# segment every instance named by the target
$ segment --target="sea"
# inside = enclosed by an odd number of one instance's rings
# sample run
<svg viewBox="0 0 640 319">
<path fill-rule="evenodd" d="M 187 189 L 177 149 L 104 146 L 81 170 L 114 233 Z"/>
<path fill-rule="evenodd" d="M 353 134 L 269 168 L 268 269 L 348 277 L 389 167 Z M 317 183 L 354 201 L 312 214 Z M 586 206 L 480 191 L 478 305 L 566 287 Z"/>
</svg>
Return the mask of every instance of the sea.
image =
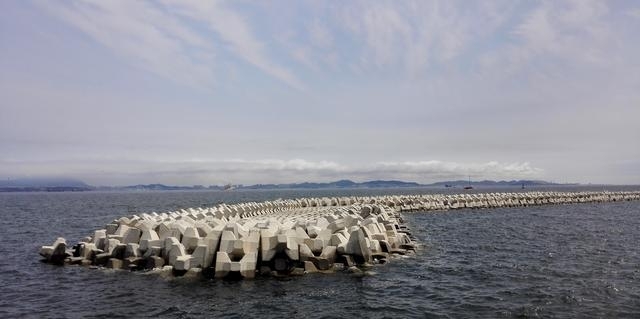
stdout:
<svg viewBox="0 0 640 319">
<path fill-rule="evenodd" d="M 56 266 L 41 262 L 38 253 L 39 246 L 50 245 L 58 237 L 64 237 L 71 245 L 118 217 L 145 212 L 165 212 L 191 207 L 210 207 L 218 204 L 305 197 L 443 193 L 466 192 L 460 189 L 444 188 L 380 189 L 181 191 L 81 192 L 44 193 L 0 193 L 0 318 L 640 318 L 640 201 L 555 205 L 527 207 L 404 213 L 403 218 L 419 245 L 415 255 L 392 258 L 388 264 L 374 266 L 362 277 L 340 271 L 334 274 L 309 274 L 297 277 L 238 280 L 168 278 L 146 272 L 84 268 L 79 266 Z M 606 190 L 636 190 L 640 187 L 552 187 L 557 191 Z M 478 189 L 470 192 L 523 192 L 520 188 Z M 543 188 L 529 188 L 523 191 L 547 190 Z"/>
</svg>

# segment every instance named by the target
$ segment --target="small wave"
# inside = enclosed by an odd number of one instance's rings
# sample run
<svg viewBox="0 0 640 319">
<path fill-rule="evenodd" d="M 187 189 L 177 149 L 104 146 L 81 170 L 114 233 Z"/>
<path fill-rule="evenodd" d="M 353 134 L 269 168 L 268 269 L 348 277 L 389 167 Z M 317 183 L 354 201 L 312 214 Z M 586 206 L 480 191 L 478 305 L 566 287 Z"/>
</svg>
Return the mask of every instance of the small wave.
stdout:
<svg viewBox="0 0 640 319">
<path fill-rule="evenodd" d="M 147 317 L 151 318 L 162 317 L 166 317 L 170 316 L 175 317 L 182 317 L 187 315 L 188 313 L 187 312 L 180 309 L 179 307 L 175 306 L 170 306 L 170 307 L 157 311 L 159 312 L 149 314 Z"/>
</svg>

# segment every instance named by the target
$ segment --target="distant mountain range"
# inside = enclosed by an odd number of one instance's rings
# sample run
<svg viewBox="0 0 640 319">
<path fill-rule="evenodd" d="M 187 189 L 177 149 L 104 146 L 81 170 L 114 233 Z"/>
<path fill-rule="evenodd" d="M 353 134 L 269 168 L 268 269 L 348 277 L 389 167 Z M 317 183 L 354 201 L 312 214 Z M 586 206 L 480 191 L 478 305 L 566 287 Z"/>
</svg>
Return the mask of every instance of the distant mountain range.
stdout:
<svg viewBox="0 0 640 319">
<path fill-rule="evenodd" d="M 161 184 L 148 184 L 144 185 L 139 183 L 138 185 L 124 186 L 104 186 L 96 187 L 96 190 L 159 190 L 163 191 L 168 190 L 192 190 L 215 189 L 222 189 L 222 187 L 212 186 L 208 187 L 208 188 L 201 185 L 187 186 L 173 186 Z"/>
<path fill-rule="evenodd" d="M 457 180 L 453 181 L 449 181 L 439 182 L 428 184 L 423 186 L 436 186 L 445 187 L 449 186 L 454 187 L 462 187 L 470 185 L 473 186 L 481 186 L 488 187 L 492 186 L 496 187 L 509 186 L 538 186 L 561 185 L 578 185 L 576 184 L 560 184 L 537 180 L 522 180 L 500 181 L 485 180 L 481 181 L 472 181 L 470 182 L 466 180 Z"/>
<path fill-rule="evenodd" d="M 412 187 L 420 187 L 423 185 L 413 182 L 395 181 L 393 180 L 389 181 L 379 180 L 357 183 L 350 180 L 340 180 L 335 182 L 323 183 L 312 183 L 308 182 L 302 183 L 280 184 L 259 184 L 248 186 L 240 186 L 241 189 L 324 189 L 347 188 L 389 188 Z"/>
<path fill-rule="evenodd" d="M 79 180 L 68 178 L 22 178 L 20 179 L 14 179 L 0 180 L 0 192 L 9 192 L 40 191 L 84 191 L 93 190 L 93 187 Z"/>
<path fill-rule="evenodd" d="M 463 187 L 468 185 L 482 187 L 492 187 L 523 186 L 538 186 L 561 185 L 571 185 L 569 184 L 560 184 L 537 180 L 525 180 L 497 181 L 487 180 L 470 182 L 465 180 L 445 181 L 428 184 L 421 184 L 414 182 L 410 182 L 391 180 L 377 180 L 358 183 L 350 180 L 340 180 L 340 181 L 325 183 L 311 183 L 307 182 L 303 183 L 281 184 L 259 184 L 248 186 L 240 186 L 237 188 L 246 189 L 324 189 L 347 188 L 386 188 L 429 187 Z"/>
<path fill-rule="evenodd" d="M 350 180 L 342 180 L 325 183 L 313 183 L 309 182 L 281 184 L 258 184 L 246 186 L 241 185 L 209 186 L 196 185 L 192 186 L 174 186 L 159 184 L 143 184 L 127 186 L 91 186 L 81 181 L 67 178 L 28 178 L 24 179 L 4 180 L 0 181 L 0 192 L 48 191 L 82 191 L 101 190 L 105 191 L 116 190 L 134 191 L 139 190 L 165 191 L 170 190 L 222 190 L 237 189 L 258 190 L 281 189 L 343 189 L 366 188 L 406 188 L 429 187 L 462 187 L 470 185 L 476 187 L 500 187 L 529 186 L 572 185 L 576 184 L 559 184 L 536 180 L 491 181 L 492 180 L 474 181 L 470 182 L 465 180 L 445 181 L 428 184 L 421 184 L 414 182 L 409 182 L 393 180 L 377 180 L 358 183 Z"/>
</svg>

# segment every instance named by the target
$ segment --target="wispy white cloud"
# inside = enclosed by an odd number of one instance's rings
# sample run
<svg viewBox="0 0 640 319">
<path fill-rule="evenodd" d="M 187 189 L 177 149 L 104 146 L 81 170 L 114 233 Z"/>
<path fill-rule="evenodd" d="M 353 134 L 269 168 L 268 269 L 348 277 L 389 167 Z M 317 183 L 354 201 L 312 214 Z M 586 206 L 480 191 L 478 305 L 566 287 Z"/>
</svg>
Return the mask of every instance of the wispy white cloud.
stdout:
<svg viewBox="0 0 640 319">
<path fill-rule="evenodd" d="M 256 160 L 238 159 L 221 160 L 201 159 L 177 160 L 158 160 L 94 159 L 68 163 L 72 171 L 66 172 L 62 169 L 60 174 L 81 177 L 100 175 L 100 180 L 108 180 L 111 184 L 126 183 L 169 183 L 174 182 L 211 184 L 232 182 L 249 184 L 256 183 L 279 183 L 313 181 L 330 181 L 347 178 L 362 181 L 377 179 L 391 179 L 424 182 L 431 182 L 452 179 L 466 179 L 468 175 L 475 179 L 505 179 L 538 178 L 543 175 L 543 170 L 532 166 L 528 163 L 501 163 L 497 162 L 477 163 L 463 163 L 436 161 L 364 163 L 357 165 L 347 165 L 331 161 L 310 161 L 302 159 L 283 160 L 279 159 L 260 159 Z M 13 177 L 22 172 L 38 173 L 52 163 L 45 161 L 36 161 L 26 162 L 5 159 L 1 161 L 3 167 L 12 171 Z"/>
<path fill-rule="evenodd" d="M 250 24 L 240 15 L 217 1 L 165 1 L 161 3 L 119 1 L 101 1 L 85 0 L 62 3 L 38 2 L 38 4 L 54 15 L 85 33 L 129 62 L 130 65 L 143 68 L 162 77 L 180 83 L 198 87 L 209 87 L 223 76 L 222 72 L 215 73 L 217 64 L 216 53 L 222 47 L 271 76 L 297 89 L 304 89 L 302 82 L 288 69 L 271 61 L 266 52 L 265 44 L 256 38 L 252 32 Z M 216 33 L 223 40 L 223 44 L 215 43 Z M 200 28 L 202 24 L 210 31 L 203 34 Z"/>
<path fill-rule="evenodd" d="M 364 1 L 346 5 L 338 11 L 339 23 L 355 40 L 364 39 L 361 64 L 365 69 L 373 65 L 379 68 L 399 67 L 412 75 L 421 74 L 433 65 L 450 62 L 490 35 L 505 22 L 505 12 L 511 11 L 511 2 L 473 3 L 466 2 L 462 5 L 453 1 L 434 1 L 372 2 Z"/>
<path fill-rule="evenodd" d="M 309 36 L 310 34 L 310 42 L 315 46 L 319 48 L 325 49 L 329 49 L 333 46 L 334 42 L 333 36 L 328 29 L 326 25 L 321 24 L 317 19 L 307 25 Z"/>
<path fill-rule="evenodd" d="M 220 1 L 179 1 L 167 0 L 163 2 L 168 6 L 171 11 L 176 12 L 183 17 L 200 22 L 205 23 L 208 28 L 221 36 L 230 49 L 240 57 L 266 73 L 280 80 L 297 89 L 304 90 L 303 84 L 290 70 L 271 61 L 267 56 L 265 44 L 257 39 L 254 35 L 249 24 L 246 19 L 236 12 L 228 8 Z"/>
<path fill-rule="evenodd" d="M 599 1 L 553 1 L 544 2 L 526 15 L 523 21 L 514 28 L 512 33 L 515 41 L 504 47 L 498 54 L 505 54 L 501 59 L 495 60 L 499 64 L 516 72 L 529 71 L 532 66 L 542 72 L 558 73 L 558 65 L 570 68 L 601 67 L 609 65 L 616 60 L 611 53 L 618 52 L 616 42 L 617 35 L 613 33 L 608 22 L 611 18 L 607 16 L 609 12 L 606 3 Z"/>
<path fill-rule="evenodd" d="M 424 176 L 430 179 L 437 177 L 462 177 L 471 176 L 475 178 L 487 178 L 492 179 L 538 177 L 543 173 L 542 169 L 534 167 L 529 162 L 515 163 L 502 163 L 494 161 L 483 163 L 467 163 L 449 162 L 432 160 L 430 161 L 404 162 L 382 162 L 375 165 L 370 171 L 372 172 L 381 171 L 387 173 L 396 173 L 405 176 L 412 174 L 416 176 Z"/>
<path fill-rule="evenodd" d="M 112 1 L 82 1 L 55 3 L 43 1 L 37 3 L 49 12 L 83 32 L 102 45 L 108 48 L 126 61 L 132 66 L 142 68 L 166 79 L 183 84 L 200 87 L 211 87 L 213 82 L 214 54 L 213 46 L 199 34 L 188 28 L 180 20 L 148 2 L 132 2 L 116 0 Z"/>
<path fill-rule="evenodd" d="M 178 82 L 207 83 L 228 76 L 214 68 L 222 61 L 220 50 L 228 52 L 274 78 L 300 90 L 308 90 L 307 85 L 297 76 L 294 61 L 317 73 L 336 70 L 361 72 L 365 74 L 380 71 L 395 73 L 404 72 L 412 79 L 416 77 L 443 77 L 443 70 L 457 70 L 478 64 L 491 73 L 497 67 L 514 73 L 530 67 L 539 68 L 538 60 L 560 59 L 570 65 L 611 63 L 610 48 L 616 45 L 614 33 L 605 21 L 609 12 L 607 4 L 600 1 L 559 1 L 536 3 L 520 17 L 514 13 L 519 4 L 512 1 L 501 1 L 473 3 L 450 1 L 354 1 L 337 6 L 330 3 L 306 3 L 288 15 L 301 15 L 305 18 L 279 22 L 281 5 L 271 4 L 269 13 L 258 17 L 264 23 L 258 24 L 224 1 L 186 1 L 164 0 L 159 3 L 85 0 L 54 5 L 45 1 L 39 4 L 137 66 Z M 258 25 L 277 26 L 267 37 L 257 35 Z M 504 41 L 501 32 L 512 37 Z M 282 56 L 288 56 L 292 61 L 283 61 Z M 458 63 L 462 56 L 466 58 L 463 64 Z"/>
<path fill-rule="evenodd" d="M 640 19 L 640 8 L 636 8 L 627 12 L 628 15 L 634 18 L 639 19 Z"/>
<path fill-rule="evenodd" d="M 328 2 L 324 1 L 261 2 L 160 0 L 156 2 L 88 1 L 55 2 L 0 1 L 1 58 L 0 155 L 26 163 L 22 170 L 2 168 L 5 173 L 63 170 L 71 174 L 80 169 L 86 177 L 99 170 L 104 182 L 115 176 L 180 183 L 218 181 L 276 182 L 344 178 L 364 179 L 377 178 L 424 179 L 528 177 L 540 174 L 584 182 L 635 181 L 637 175 L 609 169 L 606 164 L 618 159 L 638 158 L 639 115 L 640 51 L 636 31 L 640 15 L 636 4 L 600 1 L 470 1 L 433 0 Z M 172 153 L 172 161 L 112 159 L 99 166 L 94 159 L 78 160 L 86 155 L 127 154 L 138 159 L 161 158 Z M 29 165 L 31 158 L 62 159 L 54 165 Z M 151 73 L 158 75 L 151 82 L 136 86 Z M 276 160 L 224 160 L 262 157 Z M 196 155 L 210 158 L 199 161 L 188 160 Z M 217 90 L 192 90 L 190 86 L 212 88 Z M 314 161 L 278 160 L 302 157 Z M 434 157 L 445 161 L 414 161 Z M 469 163 L 453 163 L 461 158 Z"/>
</svg>

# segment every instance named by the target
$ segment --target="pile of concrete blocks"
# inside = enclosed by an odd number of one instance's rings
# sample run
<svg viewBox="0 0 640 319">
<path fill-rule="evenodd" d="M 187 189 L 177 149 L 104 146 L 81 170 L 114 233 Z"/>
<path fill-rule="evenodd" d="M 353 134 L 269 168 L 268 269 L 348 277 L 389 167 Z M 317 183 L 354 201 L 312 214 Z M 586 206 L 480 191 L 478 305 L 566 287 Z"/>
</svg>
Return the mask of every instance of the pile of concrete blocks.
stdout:
<svg viewBox="0 0 640 319">
<path fill-rule="evenodd" d="M 329 272 L 347 267 L 386 262 L 391 254 L 403 254 L 416 251 L 414 243 L 400 223 L 399 213 L 390 207 L 380 204 L 363 204 L 354 198 L 312 198 L 310 199 L 282 200 L 260 203 L 246 203 L 205 208 L 192 208 L 160 214 L 154 212 L 120 218 L 93 232 L 92 236 L 87 236 L 71 249 L 67 249 L 65 240 L 60 238 L 51 246 L 42 246 L 41 253 L 47 262 L 102 266 L 107 268 L 137 270 L 162 268 L 171 270 L 174 275 L 200 274 L 217 278 L 236 276 L 253 279 L 256 275 L 286 276 L 315 272 Z"/>
<path fill-rule="evenodd" d="M 602 192 L 531 192 L 479 193 L 437 194 L 415 195 L 385 196 L 375 199 L 375 203 L 380 203 L 404 212 L 413 212 L 436 211 L 463 209 L 480 209 L 504 207 L 521 207 L 554 204 L 567 204 L 597 202 L 607 202 L 640 200 L 640 191 L 624 191 L 612 192 L 604 191 Z"/>
<path fill-rule="evenodd" d="M 122 217 L 95 231 L 70 249 L 63 238 L 59 238 L 50 246 L 42 246 L 40 253 L 46 262 L 57 264 L 74 264 L 133 270 L 156 269 L 170 270 L 173 274 L 222 278 L 229 276 L 253 278 L 257 275 L 285 276 L 316 272 L 331 272 L 336 270 L 387 262 L 392 255 L 401 255 L 415 252 L 415 243 L 401 216 L 401 212 L 461 209 L 475 209 L 554 204 L 640 200 L 640 192 L 535 192 L 511 193 L 439 194 L 384 196 L 307 198 L 233 204 L 221 204 L 215 207 L 182 209 L 178 211 L 159 213 L 154 212 Z"/>
</svg>

